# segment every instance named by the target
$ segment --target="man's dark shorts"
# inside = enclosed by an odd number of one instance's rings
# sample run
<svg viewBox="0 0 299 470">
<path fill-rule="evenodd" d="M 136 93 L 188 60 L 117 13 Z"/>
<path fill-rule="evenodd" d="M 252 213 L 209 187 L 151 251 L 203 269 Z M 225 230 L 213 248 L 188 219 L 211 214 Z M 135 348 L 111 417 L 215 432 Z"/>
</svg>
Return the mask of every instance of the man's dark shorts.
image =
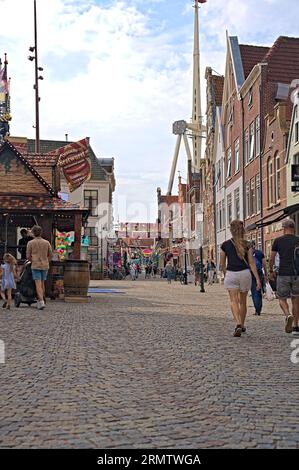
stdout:
<svg viewBox="0 0 299 470">
<path fill-rule="evenodd" d="M 277 279 L 277 295 L 279 299 L 286 299 L 292 297 L 299 297 L 299 276 L 278 276 Z"/>
</svg>

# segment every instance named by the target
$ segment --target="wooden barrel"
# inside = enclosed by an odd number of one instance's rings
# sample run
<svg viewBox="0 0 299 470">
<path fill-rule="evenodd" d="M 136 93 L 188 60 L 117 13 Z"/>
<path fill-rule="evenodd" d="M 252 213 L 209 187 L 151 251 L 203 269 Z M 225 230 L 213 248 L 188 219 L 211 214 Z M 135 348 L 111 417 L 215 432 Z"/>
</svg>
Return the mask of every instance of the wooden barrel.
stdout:
<svg viewBox="0 0 299 470">
<path fill-rule="evenodd" d="M 64 289 L 65 297 L 87 297 L 89 284 L 90 280 L 89 265 L 88 261 L 84 260 L 66 260 L 64 270 Z"/>
</svg>

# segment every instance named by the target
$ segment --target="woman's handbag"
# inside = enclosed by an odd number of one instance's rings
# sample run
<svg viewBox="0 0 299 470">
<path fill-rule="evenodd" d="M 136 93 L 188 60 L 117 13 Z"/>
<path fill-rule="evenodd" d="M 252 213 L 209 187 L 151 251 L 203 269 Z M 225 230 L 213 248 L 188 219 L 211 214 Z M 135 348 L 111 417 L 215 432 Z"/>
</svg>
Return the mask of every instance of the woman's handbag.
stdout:
<svg viewBox="0 0 299 470">
<path fill-rule="evenodd" d="M 269 282 L 267 282 L 266 285 L 266 297 L 268 301 L 273 301 L 275 299 L 275 295 Z"/>
</svg>

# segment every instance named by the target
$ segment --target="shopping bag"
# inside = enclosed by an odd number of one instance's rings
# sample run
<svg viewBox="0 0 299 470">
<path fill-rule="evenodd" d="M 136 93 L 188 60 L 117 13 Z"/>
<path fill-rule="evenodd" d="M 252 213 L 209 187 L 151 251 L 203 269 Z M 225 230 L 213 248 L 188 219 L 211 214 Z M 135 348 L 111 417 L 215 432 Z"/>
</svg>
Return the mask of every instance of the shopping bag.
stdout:
<svg viewBox="0 0 299 470">
<path fill-rule="evenodd" d="M 275 299 L 275 295 L 269 282 L 267 282 L 266 285 L 266 297 L 268 301 L 273 301 Z"/>
</svg>

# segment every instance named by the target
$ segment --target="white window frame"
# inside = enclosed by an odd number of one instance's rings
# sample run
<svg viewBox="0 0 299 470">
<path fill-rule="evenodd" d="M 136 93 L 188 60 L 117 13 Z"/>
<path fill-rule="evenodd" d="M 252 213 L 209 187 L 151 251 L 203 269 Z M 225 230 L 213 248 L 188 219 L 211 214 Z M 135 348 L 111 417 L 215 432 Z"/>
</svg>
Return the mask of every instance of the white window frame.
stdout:
<svg viewBox="0 0 299 470">
<path fill-rule="evenodd" d="M 235 165 L 235 175 L 240 169 L 240 144 L 239 137 L 235 142 L 234 147 Z"/>
<path fill-rule="evenodd" d="M 255 139 L 255 129 L 254 122 L 250 124 L 249 139 L 249 161 L 253 160 L 254 158 Z"/>
</svg>

